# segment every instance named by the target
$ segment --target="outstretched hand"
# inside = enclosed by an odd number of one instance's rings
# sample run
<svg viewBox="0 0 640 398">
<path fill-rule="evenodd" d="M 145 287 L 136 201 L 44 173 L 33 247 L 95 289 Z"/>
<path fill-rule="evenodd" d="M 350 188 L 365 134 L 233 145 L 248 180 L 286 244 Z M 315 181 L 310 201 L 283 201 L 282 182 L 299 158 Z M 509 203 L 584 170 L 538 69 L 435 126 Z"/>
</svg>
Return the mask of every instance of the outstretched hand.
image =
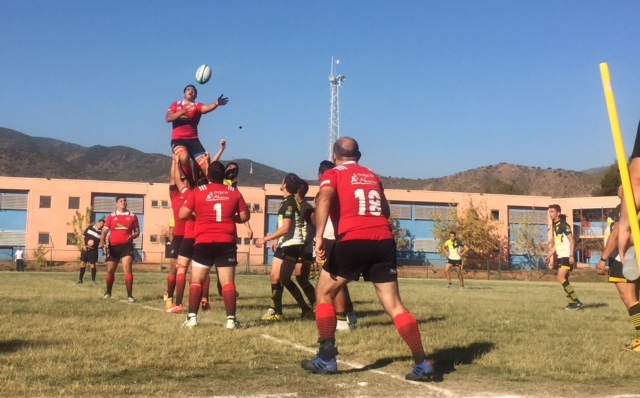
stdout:
<svg viewBox="0 0 640 398">
<path fill-rule="evenodd" d="M 221 94 L 218 99 L 217 102 L 218 106 L 223 106 L 227 104 L 228 102 L 228 97 L 224 97 L 224 94 Z"/>
</svg>

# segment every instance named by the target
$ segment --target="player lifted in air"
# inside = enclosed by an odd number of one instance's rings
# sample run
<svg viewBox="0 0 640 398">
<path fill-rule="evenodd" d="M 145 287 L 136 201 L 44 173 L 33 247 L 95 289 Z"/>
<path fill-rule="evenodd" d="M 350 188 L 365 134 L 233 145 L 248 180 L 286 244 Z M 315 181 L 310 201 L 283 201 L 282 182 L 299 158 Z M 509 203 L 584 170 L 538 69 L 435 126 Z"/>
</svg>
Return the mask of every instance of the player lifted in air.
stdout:
<svg viewBox="0 0 640 398">
<path fill-rule="evenodd" d="M 213 111 L 220 106 L 225 106 L 228 102 L 228 98 L 220 95 L 217 101 L 208 105 L 196 102 L 197 96 L 197 89 L 192 85 L 187 85 L 184 90 L 184 99 L 171 104 L 166 115 L 166 121 L 172 124 L 173 127 L 171 139 L 171 144 L 174 155 L 178 156 L 183 174 L 188 180 L 190 185 L 194 186 L 197 179 L 195 176 L 206 176 L 210 159 L 209 155 L 201 143 L 198 136 L 198 125 L 202 115 Z M 198 169 L 195 174 L 191 166 L 191 159 L 198 165 Z"/>
</svg>

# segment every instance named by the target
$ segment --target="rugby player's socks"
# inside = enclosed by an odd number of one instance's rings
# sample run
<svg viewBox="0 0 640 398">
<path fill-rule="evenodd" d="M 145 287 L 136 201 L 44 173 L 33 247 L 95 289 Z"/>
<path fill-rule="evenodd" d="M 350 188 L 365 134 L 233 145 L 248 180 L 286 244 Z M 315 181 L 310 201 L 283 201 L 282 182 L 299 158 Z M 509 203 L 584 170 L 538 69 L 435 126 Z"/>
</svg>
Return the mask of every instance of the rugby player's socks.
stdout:
<svg viewBox="0 0 640 398">
<path fill-rule="evenodd" d="M 397 316 L 393 320 L 394 324 L 399 334 L 409 347 L 416 363 L 421 363 L 425 358 L 424 350 L 421 339 L 421 335 L 417 321 L 413 315 L 408 310 Z"/>
<path fill-rule="evenodd" d="M 202 298 L 205 299 L 209 300 L 209 292 L 211 280 L 210 273 L 207 273 L 202 289 Z"/>
<path fill-rule="evenodd" d="M 131 297 L 132 295 L 133 282 L 134 278 L 132 273 L 128 273 L 130 274 L 125 274 L 125 283 L 128 297 Z"/>
<path fill-rule="evenodd" d="M 96 280 L 97 269 L 94 267 L 92 268 L 91 269 L 91 278 L 94 283 Z"/>
<path fill-rule="evenodd" d="M 112 289 L 115 279 L 115 275 L 110 273 L 107 273 L 106 276 L 106 286 L 107 288 L 106 293 L 110 294 L 112 293 Z"/>
<path fill-rule="evenodd" d="M 82 267 L 80 268 L 79 281 L 83 281 L 83 279 L 86 269 L 86 267 Z"/>
<path fill-rule="evenodd" d="M 170 274 L 168 274 L 167 279 L 167 295 L 169 298 L 173 298 L 176 286 L 176 275 Z"/>
<path fill-rule="evenodd" d="M 300 290 L 296 284 L 293 280 L 289 280 L 289 281 L 285 287 L 286 287 L 298 304 L 300 308 L 304 311 L 306 311 L 310 310 L 309 306 L 306 303 Z"/>
<path fill-rule="evenodd" d="M 227 284 L 222 287 L 222 296 L 227 316 L 236 316 L 236 288 L 234 284 Z"/>
<path fill-rule="evenodd" d="M 637 302 L 628 308 L 628 312 L 636 332 L 636 338 L 640 338 L 640 302 Z"/>
<path fill-rule="evenodd" d="M 197 314 L 198 312 L 202 296 L 202 286 L 200 282 L 193 282 L 193 280 L 190 284 L 189 297 L 189 314 Z"/>
<path fill-rule="evenodd" d="M 320 340 L 330 339 L 334 339 L 337 322 L 336 314 L 334 305 L 331 303 L 321 303 L 316 306 L 316 324 L 318 329 Z"/>
<path fill-rule="evenodd" d="M 182 273 L 178 273 L 176 276 L 176 284 L 175 305 L 181 305 L 183 301 L 183 299 L 186 283 L 186 274 Z M 191 300 L 189 300 L 189 303 L 191 303 Z"/>
<path fill-rule="evenodd" d="M 577 296 L 573 288 L 568 280 L 565 280 L 562 284 L 563 287 L 567 295 L 568 300 L 570 304 L 571 304 L 578 300 Z"/>
<path fill-rule="evenodd" d="M 277 283 L 278 284 L 271 284 L 271 304 L 270 308 L 274 309 L 276 314 L 282 315 L 282 300 L 283 288 L 281 284 Z"/>
<path fill-rule="evenodd" d="M 303 280 L 301 277 L 302 280 L 297 279 L 298 282 L 308 300 L 310 304 L 311 308 L 313 308 L 315 304 L 315 289 L 311 283 L 309 282 L 308 278 L 304 278 Z"/>
<path fill-rule="evenodd" d="M 336 319 L 339 321 L 347 321 L 346 312 L 336 312 Z"/>
</svg>

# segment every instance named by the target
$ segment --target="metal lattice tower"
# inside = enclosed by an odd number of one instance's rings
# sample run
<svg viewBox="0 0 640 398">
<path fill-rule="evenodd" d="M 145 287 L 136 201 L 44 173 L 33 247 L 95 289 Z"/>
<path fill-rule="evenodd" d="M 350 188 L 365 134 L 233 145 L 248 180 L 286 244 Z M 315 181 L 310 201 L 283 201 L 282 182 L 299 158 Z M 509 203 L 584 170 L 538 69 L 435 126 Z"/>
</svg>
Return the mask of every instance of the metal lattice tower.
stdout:
<svg viewBox="0 0 640 398">
<path fill-rule="evenodd" d="M 345 80 L 345 76 L 337 74 L 336 67 L 339 63 L 339 60 L 334 60 L 332 56 L 331 73 L 329 77 L 331 97 L 330 108 L 329 134 L 328 151 L 328 160 L 332 160 L 333 146 L 338 139 L 340 135 L 339 110 L 339 89 Z"/>
</svg>

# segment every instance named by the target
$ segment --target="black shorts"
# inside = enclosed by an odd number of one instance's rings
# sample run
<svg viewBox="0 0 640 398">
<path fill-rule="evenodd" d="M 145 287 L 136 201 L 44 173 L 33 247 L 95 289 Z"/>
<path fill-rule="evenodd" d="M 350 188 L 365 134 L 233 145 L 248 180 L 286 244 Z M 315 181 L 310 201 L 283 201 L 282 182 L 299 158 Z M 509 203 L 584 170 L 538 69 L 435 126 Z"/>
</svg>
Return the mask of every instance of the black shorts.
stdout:
<svg viewBox="0 0 640 398">
<path fill-rule="evenodd" d="M 322 263 L 322 268 L 329 272 L 329 268 L 328 265 L 330 262 L 333 252 L 335 245 L 336 240 L 334 239 L 325 239 L 327 238 L 323 239 L 325 250 L 325 261 L 323 265 Z"/>
<path fill-rule="evenodd" d="M 302 253 L 301 253 L 300 257 L 297 259 L 297 263 L 302 263 L 306 261 L 307 262 L 312 262 L 313 260 L 313 256 L 311 252 L 306 252 L 306 251 Z"/>
<path fill-rule="evenodd" d="M 452 265 L 453 267 L 457 267 L 462 266 L 462 259 L 456 259 L 458 260 L 451 259 L 447 259 L 447 263 Z"/>
<path fill-rule="evenodd" d="M 563 258 L 558 258 L 557 267 L 558 268 L 564 268 L 570 271 L 572 271 L 574 267 L 574 266 L 570 264 L 570 258 L 568 257 L 561 257 Z"/>
<path fill-rule="evenodd" d="M 210 268 L 215 265 L 217 267 L 232 267 L 237 265 L 237 247 L 235 243 L 199 243 L 194 245 L 192 263 L 193 268 L 203 267 Z"/>
<path fill-rule="evenodd" d="M 191 259 L 193 258 L 195 241 L 195 238 L 183 238 L 177 255 Z"/>
<path fill-rule="evenodd" d="M 108 247 L 108 257 L 109 255 L 108 261 L 119 262 L 122 258 L 130 256 L 134 258 L 134 248 L 132 243 L 128 243 L 120 245 L 112 245 Z"/>
<path fill-rule="evenodd" d="M 362 274 L 365 281 L 370 281 L 374 283 L 378 283 L 397 282 L 396 245 L 393 239 L 376 241 L 372 240 L 359 240 L 337 241 L 331 254 L 330 253 L 328 264 L 325 264 L 324 269 L 334 275 L 336 275 L 352 281 L 357 281 Z"/>
<path fill-rule="evenodd" d="M 197 137 L 196 139 L 183 139 L 171 140 L 171 144 L 172 150 L 179 146 L 186 147 L 189 153 L 190 157 L 194 159 L 198 156 L 204 154 L 206 151 Z"/>
<path fill-rule="evenodd" d="M 170 259 L 177 259 L 180 248 L 183 240 L 183 236 L 181 235 L 174 235 L 173 239 L 172 239 L 170 247 L 171 249 L 167 254 L 166 252 L 166 257 Z"/>
<path fill-rule="evenodd" d="M 608 259 L 609 272 L 609 276 L 608 281 L 612 283 L 632 283 L 635 281 L 631 281 L 625 278 L 623 274 L 623 263 L 612 258 Z"/>
<path fill-rule="evenodd" d="M 304 245 L 300 244 L 301 245 L 295 245 L 280 247 L 274 252 L 274 257 L 280 259 L 284 260 L 289 261 L 295 264 L 302 254 L 304 249 Z"/>
<path fill-rule="evenodd" d="M 98 257 L 98 250 L 96 249 L 85 249 L 81 251 L 80 261 L 86 263 L 93 264 L 97 263 Z"/>
</svg>

